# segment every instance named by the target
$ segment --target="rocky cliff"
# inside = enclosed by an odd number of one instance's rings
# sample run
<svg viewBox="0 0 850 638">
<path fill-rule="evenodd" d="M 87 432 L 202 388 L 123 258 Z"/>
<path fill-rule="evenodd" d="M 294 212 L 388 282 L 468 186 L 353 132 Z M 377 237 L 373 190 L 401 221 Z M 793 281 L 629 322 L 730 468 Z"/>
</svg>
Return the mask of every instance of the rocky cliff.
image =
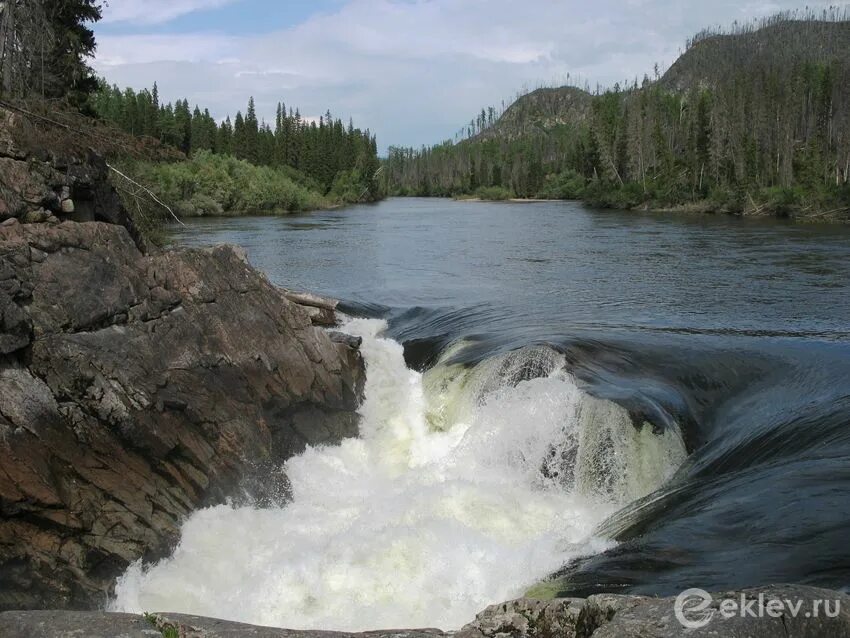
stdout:
<svg viewBox="0 0 850 638">
<path fill-rule="evenodd" d="M 365 373 L 356 343 L 338 339 L 312 325 L 309 310 L 291 301 L 231 247 L 142 254 L 124 227 L 99 222 L 21 223 L 11 218 L 0 226 L 0 608 L 89 608 L 103 603 L 114 578 L 133 560 L 165 553 L 177 537 L 181 520 L 195 508 L 240 494 L 266 499 L 287 497 L 285 478 L 272 470 L 309 444 L 334 442 L 357 433 L 356 413 Z"/>
</svg>

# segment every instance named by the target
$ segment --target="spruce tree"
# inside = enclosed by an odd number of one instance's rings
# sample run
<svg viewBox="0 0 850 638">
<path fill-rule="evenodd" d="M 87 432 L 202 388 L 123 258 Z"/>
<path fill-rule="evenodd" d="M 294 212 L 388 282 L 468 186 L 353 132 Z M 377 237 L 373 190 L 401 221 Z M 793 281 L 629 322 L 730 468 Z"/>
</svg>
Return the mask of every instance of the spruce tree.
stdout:
<svg viewBox="0 0 850 638">
<path fill-rule="evenodd" d="M 257 163 L 259 158 L 259 124 L 256 113 L 255 107 L 254 98 L 250 96 L 247 108 L 244 124 L 245 129 L 243 155 L 247 159 L 253 163 Z"/>
<path fill-rule="evenodd" d="M 245 152 L 246 148 L 246 130 L 245 121 L 240 111 L 237 112 L 234 122 L 232 144 L 232 152 L 237 158 L 242 159 L 246 158 Z"/>
<path fill-rule="evenodd" d="M 218 129 L 216 145 L 216 150 L 218 153 L 228 155 L 233 153 L 233 129 L 229 115 Z"/>
<path fill-rule="evenodd" d="M 174 108 L 175 134 L 178 148 L 188 155 L 191 150 L 191 140 L 192 118 L 188 101 L 184 99 L 183 101 L 178 100 Z"/>
</svg>

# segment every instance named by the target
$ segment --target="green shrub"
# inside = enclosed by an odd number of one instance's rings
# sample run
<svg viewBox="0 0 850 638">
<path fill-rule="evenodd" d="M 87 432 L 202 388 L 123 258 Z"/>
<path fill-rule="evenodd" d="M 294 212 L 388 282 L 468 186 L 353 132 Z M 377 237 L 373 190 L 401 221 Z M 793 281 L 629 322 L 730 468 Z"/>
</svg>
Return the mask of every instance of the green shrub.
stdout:
<svg viewBox="0 0 850 638">
<path fill-rule="evenodd" d="M 586 187 L 583 195 L 586 202 L 592 206 L 603 208 L 626 209 L 636 208 L 647 202 L 648 196 L 644 191 L 643 187 L 640 183 L 631 182 L 621 185 L 594 179 Z"/>
<path fill-rule="evenodd" d="M 354 203 L 362 201 L 368 193 L 368 188 L 364 188 L 364 181 L 360 173 L 356 168 L 351 170 L 339 172 L 333 182 L 329 195 L 332 198 L 345 203 Z"/>
<path fill-rule="evenodd" d="M 715 187 L 710 190 L 706 201 L 707 207 L 710 211 L 714 212 L 734 214 L 741 214 L 744 209 L 744 194 L 730 188 Z"/>
<path fill-rule="evenodd" d="M 474 197 L 484 200 L 493 201 L 503 201 L 513 198 L 513 192 L 501 186 L 491 186 L 489 187 L 479 187 L 474 193 Z"/>
<path fill-rule="evenodd" d="M 765 202 L 764 204 L 769 211 L 779 216 L 787 216 L 798 210 L 803 201 L 804 193 L 799 189 L 791 187 L 773 187 L 764 189 L 759 198 Z"/>
<path fill-rule="evenodd" d="M 579 199 L 583 196 L 586 186 L 587 180 L 581 175 L 573 170 L 569 169 L 557 174 L 550 174 L 545 177 L 543 185 L 536 196 L 542 199 Z"/>
<path fill-rule="evenodd" d="M 134 167 L 139 179 L 162 199 L 174 208 L 178 215 L 193 216 L 226 215 L 275 214 L 317 209 L 328 205 L 330 201 L 311 187 L 314 181 L 299 174 L 293 169 L 284 170 L 254 165 L 232 157 L 200 151 L 184 162 L 161 164 L 139 164 Z"/>
</svg>

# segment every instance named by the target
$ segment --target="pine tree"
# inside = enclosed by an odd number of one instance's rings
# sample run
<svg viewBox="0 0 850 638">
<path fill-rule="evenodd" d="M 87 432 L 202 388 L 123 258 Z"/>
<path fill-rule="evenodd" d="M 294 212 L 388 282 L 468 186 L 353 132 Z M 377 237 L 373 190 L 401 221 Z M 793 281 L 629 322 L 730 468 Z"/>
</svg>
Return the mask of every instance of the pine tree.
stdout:
<svg viewBox="0 0 850 638">
<path fill-rule="evenodd" d="M 218 153 L 228 155 L 233 153 L 233 127 L 230 119 L 228 116 L 218 129 L 216 145 L 216 150 Z"/>
<path fill-rule="evenodd" d="M 175 105 L 174 110 L 175 132 L 177 140 L 176 144 L 180 150 L 188 155 L 191 150 L 192 116 L 189 107 L 188 99 L 183 101 L 178 100 Z"/>
<path fill-rule="evenodd" d="M 237 112 L 234 122 L 232 144 L 232 149 L 233 153 L 238 159 L 246 159 L 246 150 L 247 146 L 246 141 L 246 130 L 245 121 L 240 111 Z"/>
<path fill-rule="evenodd" d="M 245 130 L 244 141 L 244 157 L 254 163 L 258 163 L 259 155 L 259 124 L 256 113 L 255 107 L 254 98 L 250 96 L 244 121 Z"/>
<path fill-rule="evenodd" d="M 116 87 L 109 87 L 102 82 L 93 100 L 99 115 L 114 122 L 130 133 L 147 134 L 153 129 L 164 143 L 176 146 L 188 154 L 204 150 L 223 155 L 231 154 L 259 165 L 294 168 L 316 182 L 324 193 L 338 187 L 348 198 L 375 197 L 378 192 L 373 177 L 379 165 L 376 142 L 368 131 L 362 132 L 350 119 L 347 127 L 327 110 L 316 122 L 305 122 L 299 110 L 288 109 L 283 102 L 277 104 L 273 128 L 264 121 L 258 121 L 253 98 L 248 101 L 246 116 L 238 111 L 232 125 L 229 116 L 219 126 L 208 110 L 195 106 L 191 112 L 186 99 L 162 106 L 157 85 L 150 91 L 145 89 L 138 93 L 128 90 L 123 93 Z"/>
</svg>

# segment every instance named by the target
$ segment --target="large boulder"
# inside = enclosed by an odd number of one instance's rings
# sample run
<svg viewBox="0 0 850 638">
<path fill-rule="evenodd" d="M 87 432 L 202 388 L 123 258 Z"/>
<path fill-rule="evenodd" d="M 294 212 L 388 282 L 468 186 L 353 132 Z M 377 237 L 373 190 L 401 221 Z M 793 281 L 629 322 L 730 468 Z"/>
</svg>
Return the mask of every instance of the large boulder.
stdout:
<svg viewBox="0 0 850 638">
<path fill-rule="evenodd" d="M 364 380 L 363 363 L 356 345 L 330 336 L 312 325 L 309 311 L 290 301 L 232 247 L 141 253 L 124 227 L 102 223 L 65 222 L 58 224 L 0 224 L 0 608 L 86 608 L 103 604 L 114 578 L 134 559 L 160 556 L 174 545 L 182 520 L 196 508 L 234 496 L 286 499 L 286 477 L 273 469 L 309 444 L 333 443 L 357 433 L 356 413 Z"/>
</svg>

